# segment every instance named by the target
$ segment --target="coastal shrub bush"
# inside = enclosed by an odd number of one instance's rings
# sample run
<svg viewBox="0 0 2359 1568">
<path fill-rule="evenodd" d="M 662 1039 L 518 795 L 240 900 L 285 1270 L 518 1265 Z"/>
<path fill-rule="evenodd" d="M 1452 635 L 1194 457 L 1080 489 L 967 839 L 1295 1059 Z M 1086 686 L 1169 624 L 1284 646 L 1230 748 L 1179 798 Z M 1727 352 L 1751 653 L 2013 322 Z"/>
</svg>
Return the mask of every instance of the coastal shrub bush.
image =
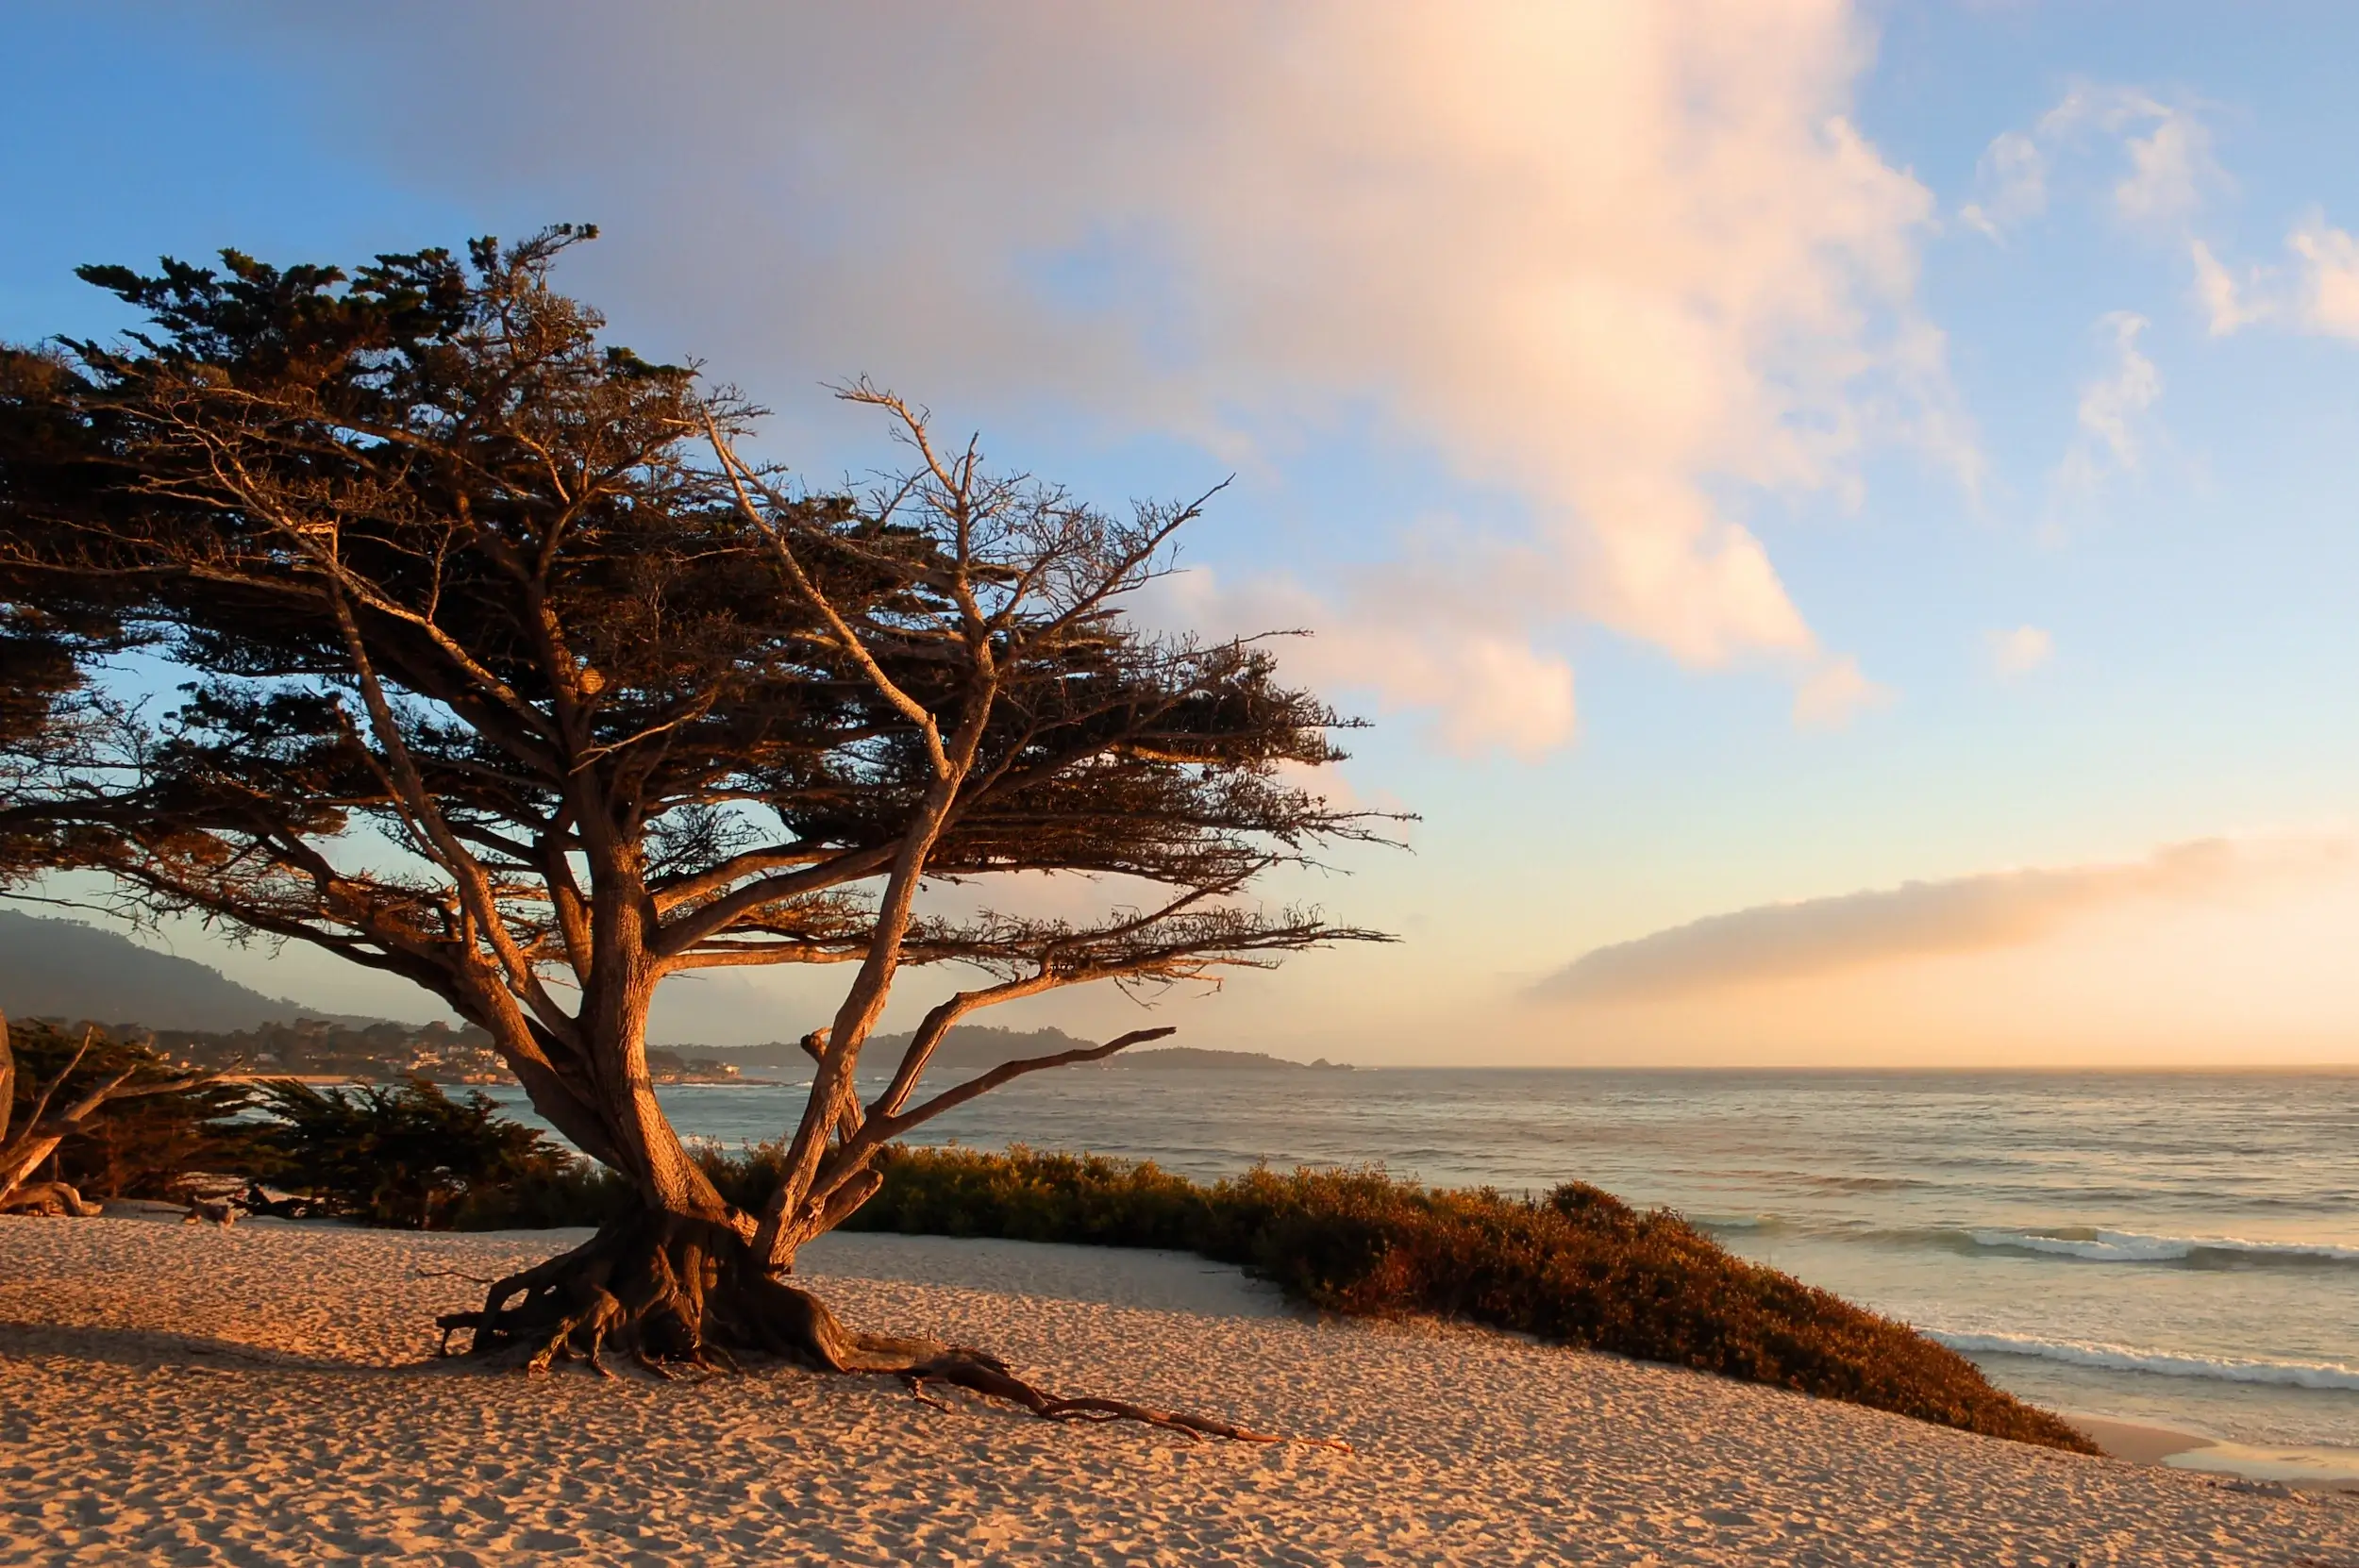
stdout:
<svg viewBox="0 0 2359 1568">
<path fill-rule="evenodd" d="M 1433 1191 L 1369 1170 L 1253 1171 L 1206 1187 L 1145 1164 L 1084 1155 L 1042 1154 L 1019 1147 L 1000 1155 L 962 1149 L 896 1149 L 883 1167 L 884 1186 L 845 1228 L 1175 1249 L 1243 1266 L 1310 1307 L 1360 1316 L 1438 1315 L 1646 1360 L 1665 1362 L 1871 1407 L 1983 1434 L 2086 1453 L 2095 1446 L 2067 1424 L 1993 1387 L 1968 1359 L 1896 1322 L 1730 1253 L 1675 1213 L 1637 1211 L 1598 1189 L 1573 1182 L 1535 1199 L 1481 1191 Z"/>
</svg>

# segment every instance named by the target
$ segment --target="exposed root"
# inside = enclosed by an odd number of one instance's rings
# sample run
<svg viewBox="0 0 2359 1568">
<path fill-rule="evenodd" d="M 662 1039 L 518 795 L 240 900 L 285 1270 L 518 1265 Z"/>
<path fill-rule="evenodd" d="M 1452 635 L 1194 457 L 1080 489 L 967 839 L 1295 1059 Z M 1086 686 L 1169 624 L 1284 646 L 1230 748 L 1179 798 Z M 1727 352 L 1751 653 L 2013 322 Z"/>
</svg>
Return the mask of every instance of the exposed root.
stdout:
<svg viewBox="0 0 2359 1568">
<path fill-rule="evenodd" d="M 1106 1398 L 1056 1396 L 1017 1377 L 1004 1361 L 983 1350 L 847 1329 L 818 1297 L 761 1272 L 739 1235 L 723 1224 L 656 1214 L 611 1225 L 574 1250 L 488 1284 L 483 1309 L 441 1315 L 442 1354 L 450 1356 L 452 1335 L 466 1331 L 469 1356 L 487 1358 L 514 1354 L 531 1375 L 577 1359 L 602 1376 L 612 1376 L 603 1353 L 615 1348 L 658 1378 L 737 1372 L 734 1352 L 777 1357 L 825 1374 L 895 1376 L 921 1401 L 946 1410 L 929 1390 L 955 1387 L 1053 1421 L 1133 1422 L 1185 1435 L 1257 1443 L 1297 1442 L 1350 1452 L 1346 1443 L 1257 1431 L 1211 1418 Z"/>
</svg>

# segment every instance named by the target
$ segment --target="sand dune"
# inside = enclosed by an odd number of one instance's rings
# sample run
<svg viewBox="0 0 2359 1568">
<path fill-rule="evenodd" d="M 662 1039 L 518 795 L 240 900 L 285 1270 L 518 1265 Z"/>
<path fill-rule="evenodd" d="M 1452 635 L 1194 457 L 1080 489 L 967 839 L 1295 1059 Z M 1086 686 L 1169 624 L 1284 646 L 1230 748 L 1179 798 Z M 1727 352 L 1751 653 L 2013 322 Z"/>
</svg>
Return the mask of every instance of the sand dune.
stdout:
<svg viewBox="0 0 2359 1568">
<path fill-rule="evenodd" d="M 808 1253 L 806 1270 L 854 1322 L 992 1344 L 1054 1388 L 1134 1394 L 1354 1444 L 1356 1453 L 1192 1443 L 1145 1428 L 1058 1426 L 977 1404 L 929 1410 L 891 1383 L 768 1372 L 695 1386 L 491 1374 L 429 1361 L 432 1312 L 473 1300 L 475 1287 L 422 1269 L 483 1274 L 547 1255 L 567 1233 L 449 1237 L 253 1224 L 227 1230 L 112 1220 L 0 1223 L 0 1564 L 103 1560 L 287 1563 L 392 1556 L 436 1563 L 519 1563 L 577 1556 L 609 1562 L 1261 1563 L 2359 1564 L 2359 1503 L 2038 1450 L 1754 1387 L 1447 1327 L 1305 1322 L 1237 1273 L 1183 1257 L 909 1238 L 834 1237 Z"/>
</svg>

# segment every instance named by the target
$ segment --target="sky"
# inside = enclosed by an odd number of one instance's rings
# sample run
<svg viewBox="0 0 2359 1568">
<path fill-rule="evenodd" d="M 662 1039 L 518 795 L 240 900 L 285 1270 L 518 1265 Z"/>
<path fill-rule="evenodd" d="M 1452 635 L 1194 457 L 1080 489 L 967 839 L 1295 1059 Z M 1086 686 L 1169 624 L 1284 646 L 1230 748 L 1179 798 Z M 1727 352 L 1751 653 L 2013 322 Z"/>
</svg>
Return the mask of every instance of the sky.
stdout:
<svg viewBox="0 0 2359 1568">
<path fill-rule="evenodd" d="M 823 480 L 890 460 L 880 428 L 834 404 L 826 385 L 866 374 L 981 436 L 992 458 L 1113 506 L 1232 480 L 1143 615 L 1215 633 L 1305 626 L 1287 669 L 1373 724 L 1323 789 L 1417 817 L 1404 850 L 1356 852 L 1269 892 L 1400 936 L 1159 1002 L 1181 1043 L 1374 1063 L 1972 1065 L 2359 1062 L 2359 107 L 2347 91 L 2359 11 L 2329 4 L 1388 4 L 1384 0 L 1093 4 L 176 6 L 21 1 L 0 65 L 0 332 L 17 342 L 131 325 L 71 267 L 238 247 L 276 260 L 341 260 L 576 219 L 602 226 L 560 277 L 651 358 L 695 357 L 774 409 L 763 450 Z M 662 1037 L 722 1044 L 798 1035 L 833 1009 L 824 979 L 734 973 L 675 983 L 658 1007 Z M 322 1008 L 428 1016 L 396 983 L 177 926 L 146 938 Z M 1136 1026 L 1134 1003 L 1066 994 L 1000 1019 L 1096 1032 Z M 1111 889 L 1029 887 L 944 895 L 1079 909 Z"/>
</svg>

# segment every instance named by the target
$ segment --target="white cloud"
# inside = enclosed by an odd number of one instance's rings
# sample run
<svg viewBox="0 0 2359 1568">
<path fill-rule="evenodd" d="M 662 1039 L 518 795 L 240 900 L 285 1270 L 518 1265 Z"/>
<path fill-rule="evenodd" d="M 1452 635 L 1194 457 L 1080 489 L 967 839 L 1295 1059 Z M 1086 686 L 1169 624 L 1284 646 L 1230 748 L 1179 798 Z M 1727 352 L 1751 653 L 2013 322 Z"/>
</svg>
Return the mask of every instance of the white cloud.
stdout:
<svg viewBox="0 0 2359 1568">
<path fill-rule="evenodd" d="M 1891 690 L 1865 677 L 1853 657 L 1840 656 L 1824 659 L 1799 685 L 1793 703 L 1793 721 L 1801 727 L 1822 729 L 1842 728 L 1862 711 L 1889 705 L 1895 696 Z"/>
<path fill-rule="evenodd" d="M 2288 238 L 2288 245 L 2302 263 L 2299 300 L 2300 324 L 2311 332 L 2359 339 L 2359 242 L 2349 232 L 2330 226 L 2319 214 L 2314 214 Z"/>
<path fill-rule="evenodd" d="M 1985 634 L 1986 653 L 1992 671 L 2003 679 L 2020 677 L 2049 661 L 2053 652 L 2053 638 L 2048 630 L 2024 624 L 2010 629 L 1995 629 Z"/>
<path fill-rule="evenodd" d="M 864 371 L 987 428 L 1017 410 L 1081 410 L 1110 433 L 1173 432 L 1232 455 L 1272 450 L 1307 425 L 1353 420 L 1528 504 L 1520 615 L 1493 617 L 1422 684 L 1520 691 L 1515 701 L 1444 714 L 1442 732 L 1525 747 L 1571 730 L 1571 673 L 1544 647 L 1551 624 L 1584 616 L 1705 667 L 1766 653 L 1808 669 L 1822 652 L 1759 539 L 1727 499 L 1763 491 L 1855 496 L 1862 449 L 1880 440 L 1917 445 L 1970 480 L 1978 459 L 1944 369 L 1945 342 L 1916 306 L 1916 248 L 1932 203 L 1845 118 L 1868 42 L 1841 0 L 1778 5 L 1426 7 L 1349 0 L 1230 0 L 1172 8 L 1016 0 L 989 7 L 737 5 L 675 10 L 608 5 L 446 9 L 472 44 L 415 13 L 304 12 L 335 60 L 375 59 L 378 78 L 341 72 L 337 109 L 409 171 L 581 206 L 585 187 L 611 238 L 580 264 L 628 307 L 736 375 L 792 385 Z"/>
<path fill-rule="evenodd" d="M 2269 315 L 2272 310 L 2260 292 L 2266 280 L 2256 268 L 2240 279 L 2229 267 L 2220 261 L 2203 240 L 2190 240 L 2189 246 L 2198 297 L 2204 309 L 2211 336 L 2226 336 Z"/>
<path fill-rule="evenodd" d="M 2115 360 L 2107 373 L 2083 385 L 2076 411 L 2078 433 L 2055 475 L 2060 492 L 2085 499 L 2093 495 L 2110 476 L 2138 473 L 2143 460 L 2142 439 L 2147 413 L 2163 393 L 2163 379 L 2157 367 L 2138 347 L 2138 338 L 2150 323 L 2133 312 L 2116 311 L 2100 318 L 2098 327 L 2110 343 Z"/>
<path fill-rule="evenodd" d="M 2285 266 L 2250 266 L 2239 275 L 2223 262 L 2200 240 L 2189 243 L 2199 298 L 2204 306 L 2213 336 L 2224 336 L 2256 324 L 2278 324 L 2314 334 L 2359 340 L 2359 239 L 2328 224 L 2321 212 L 2312 211 L 2289 232 L 2285 242 L 2292 260 Z"/>
<path fill-rule="evenodd" d="M 2075 85 L 2028 130 L 2009 130 L 1993 139 L 1977 165 L 1976 198 L 1960 207 L 1961 221 L 1996 242 L 2048 209 L 2058 155 L 2084 153 L 2094 139 L 2117 151 L 2122 162 L 2106 194 L 2115 215 L 2136 225 L 2168 227 L 2184 225 L 2200 208 L 2207 195 L 2229 183 L 2215 156 L 2210 129 L 2190 108 L 2167 103 L 2147 91 L 2125 86 L 2085 82 Z"/>
<path fill-rule="evenodd" d="M 1796 978 L 1905 958 L 2022 945 L 2041 939 L 2071 918 L 2109 905 L 2133 901 L 2217 897 L 2266 880 L 2317 877 L 2348 866 L 2352 846 L 2346 837 L 2245 840 L 2210 839 L 2166 845 L 2142 861 L 1997 872 L 1745 909 L 1701 920 L 1589 952 L 1533 987 L 1532 999 L 1572 1005 L 1634 1002 L 1693 994 L 1742 983 Z"/>
<path fill-rule="evenodd" d="M 1994 139 L 1978 161 L 1976 184 L 1982 198 L 1962 207 L 1959 217 L 1995 242 L 2003 242 L 2006 231 L 2043 212 L 2047 205 L 2047 157 L 2035 141 L 2025 133 L 2010 130 Z"/>
<path fill-rule="evenodd" d="M 2160 108 L 2160 117 L 2147 136 L 2127 138 L 2124 143 L 2133 170 L 2114 190 L 2115 206 L 2121 216 L 2136 222 L 2167 223 L 2187 219 L 2200 208 L 2205 190 L 2224 180 L 2212 155 L 2209 132 L 2199 120 L 2183 111 Z"/>
<path fill-rule="evenodd" d="M 1462 757 L 1497 749 L 1530 759 L 1570 742 L 1576 733 L 1575 674 L 1566 659 L 1539 650 L 1516 631 L 1518 604 L 1512 591 L 1503 600 L 1480 583 L 1454 592 L 1447 572 L 1394 570 L 1362 573 L 1346 579 L 1341 593 L 1326 600 L 1282 579 L 1264 576 L 1227 585 L 1211 570 L 1196 569 L 1163 580 L 1150 609 L 1159 621 L 1216 635 L 1251 635 L 1270 629 L 1308 631 L 1312 635 L 1280 650 L 1288 674 L 1347 701 L 1355 692 L 1372 694 L 1381 711 L 1422 710 L 1433 740 Z"/>
</svg>

